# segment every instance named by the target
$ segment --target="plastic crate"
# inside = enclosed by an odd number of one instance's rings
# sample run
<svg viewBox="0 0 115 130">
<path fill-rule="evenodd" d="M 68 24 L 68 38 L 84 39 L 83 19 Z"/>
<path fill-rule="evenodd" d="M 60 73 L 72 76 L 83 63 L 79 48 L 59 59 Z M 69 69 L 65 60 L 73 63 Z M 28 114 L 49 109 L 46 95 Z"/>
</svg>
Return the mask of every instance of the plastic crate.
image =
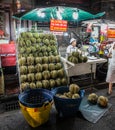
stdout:
<svg viewBox="0 0 115 130">
<path fill-rule="evenodd" d="M 11 66 L 16 66 L 16 56 L 1 56 L 1 59 L 2 67 Z"/>
<path fill-rule="evenodd" d="M 16 54 L 16 48 L 15 44 L 1 44 L 0 47 L 0 53 L 3 54 Z"/>
<path fill-rule="evenodd" d="M 74 99 L 69 99 L 61 98 L 55 95 L 58 93 L 61 93 L 59 94 L 66 92 L 70 91 L 69 90 L 69 87 L 63 86 L 62 87 L 56 88 L 53 90 L 52 91 L 53 95 L 54 93 L 54 101 L 56 109 L 59 115 L 60 116 L 64 117 L 71 116 L 75 116 L 77 113 L 79 109 L 80 104 L 84 95 L 84 90 L 80 90 L 79 92 L 80 96 L 80 98 Z"/>
<path fill-rule="evenodd" d="M 51 92 L 47 90 L 40 88 L 42 89 L 33 89 L 27 90 L 23 92 L 19 95 L 19 102 L 21 110 L 26 120 L 30 126 L 35 127 L 39 126 L 43 124 L 48 121 L 50 113 L 50 112 L 52 105 L 53 96 Z"/>
</svg>

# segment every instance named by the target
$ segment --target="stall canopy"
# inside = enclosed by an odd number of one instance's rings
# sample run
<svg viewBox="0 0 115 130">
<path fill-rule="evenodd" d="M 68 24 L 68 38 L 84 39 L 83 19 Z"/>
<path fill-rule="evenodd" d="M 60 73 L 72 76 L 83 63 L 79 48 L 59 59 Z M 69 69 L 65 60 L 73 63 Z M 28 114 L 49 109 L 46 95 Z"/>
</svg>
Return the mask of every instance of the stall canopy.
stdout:
<svg viewBox="0 0 115 130">
<path fill-rule="evenodd" d="M 93 19 L 101 17 L 106 13 L 104 12 L 103 12 L 96 14 L 95 15 L 80 9 L 76 8 L 68 7 L 58 6 L 54 6 L 54 7 L 38 8 L 28 11 L 19 13 L 18 14 L 14 14 L 13 17 L 14 18 L 22 20 L 29 20 L 43 22 L 50 22 L 50 19 L 54 19 L 67 20 L 69 22 L 77 22 L 86 20 Z"/>
</svg>

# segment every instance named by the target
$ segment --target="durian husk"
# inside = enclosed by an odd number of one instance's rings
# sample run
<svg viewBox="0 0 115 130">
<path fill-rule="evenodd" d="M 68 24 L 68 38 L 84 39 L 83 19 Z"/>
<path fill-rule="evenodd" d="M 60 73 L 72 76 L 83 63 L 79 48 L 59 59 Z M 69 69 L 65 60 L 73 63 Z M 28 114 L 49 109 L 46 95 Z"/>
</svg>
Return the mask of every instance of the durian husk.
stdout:
<svg viewBox="0 0 115 130">
<path fill-rule="evenodd" d="M 80 89 L 80 87 L 76 84 L 70 84 L 69 89 L 69 91 L 73 94 L 78 93 Z"/>
<path fill-rule="evenodd" d="M 98 95 L 94 93 L 92 93 L 88 95 L 88 101 L 93 104 L 96 104 L 98 99 Z"/>
<path fill-rule="evenodd" d="M 99 96 L 98 99 L 98 101 L 97 101 L 99 105 L 99 106 L 103 107 L 107 107 L 108 105 L 108 98 L 104 96 Z"/>
</svg>

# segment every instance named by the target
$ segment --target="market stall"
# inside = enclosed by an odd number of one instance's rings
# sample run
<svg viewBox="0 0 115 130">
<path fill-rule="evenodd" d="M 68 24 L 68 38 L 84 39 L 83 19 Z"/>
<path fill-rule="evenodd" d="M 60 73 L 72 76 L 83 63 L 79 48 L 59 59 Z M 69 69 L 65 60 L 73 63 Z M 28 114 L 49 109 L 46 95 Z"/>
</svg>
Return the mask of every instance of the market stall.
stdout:
<svg viewBox="0 0 115 130">
<path fill-rule="evenodd" d="M 92 86 L 93 84 L 94 79 L 96 79 L 96 76 L 97 64 L 106 63 L 107 61 L 107 59 L 101 58 L 91 59 L 93 60 L 89 59 L 88 60 L 86 63 L 80 63 L 76 64 L 69 62 L 65 58 L 61 57 L 62 60 L 64 64 L 68 77 L 69 83 L 71 83 L 71 77 L 74 76 L 74 77 L 77 76 L 85 75 L 90 74 L 91 84 Z"/>
<path fill-rule="evenodd" d="M 66 60 L 62 60 L 65 62 L 65 67 L 67 70 L 69 78 L 71 76 L 82 75 L 83 74 L 94 73 L 94 77 L 95 79 L 96 68 L 96 64 L 100 63 L 104 63 L 107 62 L 107 59 L 101 58 L 99 58 L 94 60 L 88 59 L 89 60 L 85 63 L 73 64 L 73 66 L 68 64 L 67 62 L 66 64 Z"/>
</svg>

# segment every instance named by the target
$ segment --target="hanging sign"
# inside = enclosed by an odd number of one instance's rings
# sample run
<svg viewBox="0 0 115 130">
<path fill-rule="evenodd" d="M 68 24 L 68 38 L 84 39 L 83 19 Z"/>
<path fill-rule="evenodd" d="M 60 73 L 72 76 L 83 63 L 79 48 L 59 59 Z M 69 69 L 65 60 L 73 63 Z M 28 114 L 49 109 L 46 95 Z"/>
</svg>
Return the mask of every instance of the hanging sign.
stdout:
<svg viewBox="0 0 115 130">
<path fill-rule="evenodd" d="M 109 39 L 110 38 L 115 38 L 115 29 L 108 29 L 107 34 Z"/>
<path fill-rule="evenodd" d="M 50 30 L 53 31 L 63 31 L 63 32 L 67 31 L 67 21 L 63 20 L 56 20 L 52 19 L 50 22 Z"/>
</svg>

